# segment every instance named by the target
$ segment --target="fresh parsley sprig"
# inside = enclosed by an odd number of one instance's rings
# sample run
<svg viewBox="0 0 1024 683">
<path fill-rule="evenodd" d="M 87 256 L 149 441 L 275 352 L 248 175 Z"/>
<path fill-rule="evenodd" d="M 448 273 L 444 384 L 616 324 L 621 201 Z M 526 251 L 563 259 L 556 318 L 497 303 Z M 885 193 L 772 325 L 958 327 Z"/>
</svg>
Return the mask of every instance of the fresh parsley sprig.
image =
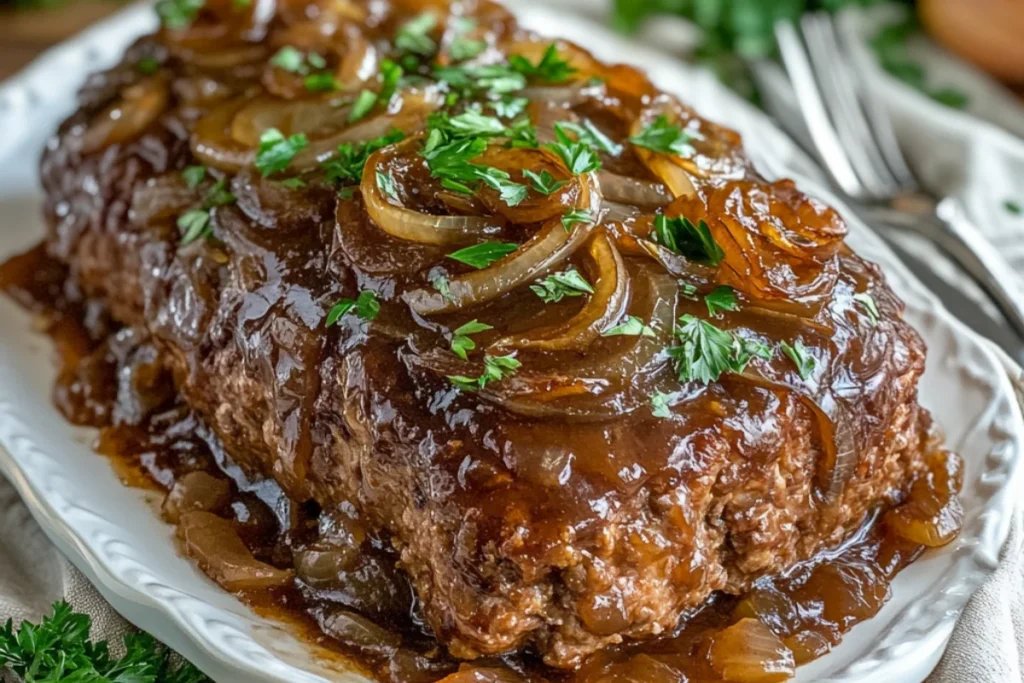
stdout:
<svg viewBox="0 0 1024 683">
<path fill-rule="evenodd" d="M 538 192 L 545 195 L 550 195 L 557 191 L 566 185 L 567 181 L 563 180 L 556 180 L 552 174 L 543 168 L 539 174 L 529 169 L 523 169 L 523 175 L 531 181 L 531 187 Z"/>
<path fill-rule="evenodd" d="M 298 133 L 285 137 L 277 128 L 268 128 L 261 135 L 255 161 L 255 166 L 265 178 L 288 167 L 294 157 L 309 144 L 305 134 Z"/>
<path fill-rule="evenodd" d="M 471 337 L 471 335 L 493 329 L 493 326 L 475 320 L 468 322 L 454 330 L 450 346 L 453 353 L 464 360 L 468 359 L 468 352 L 476 349 L 476 343 Z"/>
<path fill-rule="evenodd" d="M 125 654 L 119 658 L 112 657 L 106 642 L 95 643 L 90 639 L 91 619 L 88 615 L 76 613 L 63 601 L 55 604 L 51 615 L 45 616 L 38 625 L 23 621 L 16 630 L 11 619 L 0 630 L 0 674 L 7 669 L 30 683 L 204 683 L 210 680 L 189 662 L 174 668 L 170 661 L 170 651 L 150 636 L 142 633 L 124 636 Z"/>
<path fill-rule="evenodd" d="M 447 255 L 447 257 L 481 270 L 519 249 L 519 244 L 490 241 L 478 244 L 458 250 Z"/>
<path fill-rule="evenodd" d="M 680 319 L 675 331 L 679 345 L 668 348 L 666 352 L 674 361 L 680 381 L 696 381 L 705 384 L 715 381 L 726 372 L 742 373 L 752 358 L 759 357 L 766 359 L 771 358 L 771 348 L 757 341 L 743 339 L 719 328 L 710 322 L 685 313 Z"/>
<path fill-rule="evenodd" d="M 784 341 L 780 343 L 780 347 L 783 353 L 793 361 L 801 378 L 806 381 L 810 376 L 816 365 L 816 359 L 809 351 L 800 340 L 796 340 L 792 345 Z"/>
<path fill-rule="evenodd" d="M 739 310 L 739 303 L 733 288 L 727 285 L 720 285 L 705 296 L 705 303 L 709 312 L 712 317 L 716 316 L 719 311 L 735 311 Z"/>
<path fill-rule="evenodd" d="M 523 55 L 511 55 L 508 60 L 510 65 L 514 70 L 527 77 L 550 83 L 563 83 L 578 71 L 559 55 L 556 44 L 552 43 L 546 49 L 539 62 L 535 65 Z"/>
<path fill-rule="evenodd" d="M 672 154 L 685 157 L 692 156 L 695 151 L 691 144 L 693 140 L 703 138 L 698 132 L 682 129 L 678 124 L 670 123 L 666 115 L 661 115 L 637 134 L 629 138 L 630 142 L 637 146 L 661 153 Z"/>
<path fill-rule="evenodd" d="M 375 152 L 381 149 L 404 139 L 405 135 L 401 130 L 391 129 L 388 133 L 377 138 L 357 143 L 344 143 L 337 148 L 337 154 L 321 164 L 326 180 L 333 183 L 360 182 L 367 159 Z"/>
<path fill-rule="evenodd" d="M 724 252 L 714 239 L 706 222 L 701 219 L 695 226 L 688 218 L 682 217 L 669 218 L 662 214 L 655 217 L 653 236 L 655 242 L 691 260 L 711 266 L 718 266 L 724 257 Z"/>
<path fill-rule="evenodd" d="M 467 391 L 476 391 L 482 389 L 489 383 L 500 381 L 514 374 L 523 364 L 512 355 L 500 356 L 486 355 L 484 361 L 484 372 L 477 377 L 471 377 L 459 375 L 448 376 L 449 380 L 459 389 Z"/>
<path fill-rule="evenodd" d="M 575 297 L 594 293 L 593 287 L 577 269 L 571 268 L 564 271 L 554 273 L 539 280 L 529 287 L 544 303 L 554 303 L 560 301 L 565 297 Z"/>
<path fill-rule="evenodd" d="M 601 336 L 642 336 L 651 338 L 655 338 L 656 334 L 652 327 L 636 316 L 628 315 L 623 322 L 608 329 L 601 332 Z"/>
<path fill-rule="evenodd" d="M 359 318 L 368 321 L 374 320 L 380 312 L 380 305 L 376 293 L 371 290 L 363 290 L 358 295 L 356 299 L 344 298 L 335 303 L 328 312 L 324 325 L 329 328 L 338 323 L 341 318 L 348 313 L 354 311 Z"/>
</svg>

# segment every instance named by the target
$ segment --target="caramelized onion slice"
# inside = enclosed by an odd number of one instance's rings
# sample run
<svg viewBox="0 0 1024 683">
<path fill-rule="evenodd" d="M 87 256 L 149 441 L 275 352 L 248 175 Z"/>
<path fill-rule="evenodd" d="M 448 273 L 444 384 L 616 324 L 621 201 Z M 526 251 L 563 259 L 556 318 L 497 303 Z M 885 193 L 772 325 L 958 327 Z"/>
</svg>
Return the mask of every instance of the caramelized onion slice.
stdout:
<svg viewBox="0 0 1024 683">
<path fill-rule="evenodd" d="M 249 103 L 244 97 L 222 103 L 214 108 L 196 122 L 191 139 L 191 151 L 204 164 L 226 172 L 233 173 L 252 164 L 255 158 L 255 148 L 236 141 L 231 135 L 231 128 L 235 115 Z"/>
<path fill-rule="evenodd" d="M 667 205 L 673 198 L 664 184 L 660 182 L 644 180 L 616 174 L 606 171 L 601 171 L 598 175 L 603 197 L 608 201 L 648 209 L 658 208 Z"/>
<path fill-rule="evenodd" d="M 167 82 L 163 78 L 153 77 L 140 82 L 123 90 L 118 101 L 99 114 L 90 124 L 81 138 L 82 152 L 91 153 L 99 151 L 111 145 L 125 142 L 137 137 L 156 120 L 167 109 L 169 102 L 169 90 Z"/>
<path fill-rule="evenodd" d="M 385 197 L 378 184 L 378 171 L 388 152 L 386 148 L 371 154 L 365 166 L 360 187 L 367 213 L 380 228 L 393 237 L 417 243 L 435 245 L 449 245 L 470 242 L 485 237 L 497 224 L 494 218 L 479 216 L 445 216 L 422 213 L 399 205 L 398 199 Z M 409 140 L 404 146 L 418 144 L 418 140 Z"/>
<path fill-rule="evenodd" d="M 776 683 L 790 679 L 795 675 L 795 664 L 792 652 L 769 628 L 756 619 L 745 618 L 713 636 L 708 656 L 712 666 L 725 680 L 740 683 Z"/>
<path fill-rule="evenodd" d="M 959 482 L 955 480 L 960 473 L 959 455 L 944 451 L 940 451 L 928 456 L 929 470 L 913 483 L 907 499 L 899 506 L 887 511 L 883 518 L 886 525 L 902 537 L 928 547 L 942 547 L 956 538 L 962 526 L 964 511 L 957 493 Z"/>
<path fill-rule="evenodd" d="M 586 270 L 594 282 L 594 292 L 589 298 L 586 305 L 575 315 L 561 324 L 534 330 L 517 337 L 507 337 L 496 342 L 495 347 L 551 351 L 569 350 L 584 351 L 601 333 L 621 317 L 627 301 L 628 287 L 628 274 L 621 257 L 609 236 L 602 230 L 591 241 L 587 250 Z"/>
<path fill-rule="evenodd" d="M 194 471 L 186 474 L 176 482 L 164 500 L 161 510 L 165 519 L 172 523 L 177 523 L 182 514 L 195 510 L 216 513 L 227 508 L 230 503 L 231 486 L 227 479 L 215 477 L 205 471 Z"/>
<path fill-rule="evenodd" d="M 549 269 L 562 264 L 587 239 L 593 226 L 576 224 L 571 232 L 566 231 L 559 218 L 551 220 L 533 237 L 515 252 L 483 269 L 453 278 L 449 282 L 449 291 L 444 295 L 434 290 L 422 288 L 408 292 L 402 296 L 415 313 L 422 315 L 445 313 L 491 301 L 537 278 Z"/>
<path fill-rule="evenodd" d="M 177 532 L 186 553 L 195 560 L 206 573 L 225 589 L 231 591 L 272 588 L 282 586 L 292 581 L 293 575 L 291 571 L 278 569 L 255 559 L 229 521 L 206 511 L 187 511 L 180 516 Z"/>
</svg>

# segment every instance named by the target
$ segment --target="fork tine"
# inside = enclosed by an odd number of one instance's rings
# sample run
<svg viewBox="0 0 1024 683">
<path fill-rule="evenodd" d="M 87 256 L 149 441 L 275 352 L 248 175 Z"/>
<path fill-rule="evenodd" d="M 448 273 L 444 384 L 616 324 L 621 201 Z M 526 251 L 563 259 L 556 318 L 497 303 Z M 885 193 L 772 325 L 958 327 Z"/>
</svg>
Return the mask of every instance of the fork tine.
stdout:
<svg viewBox="0 0 1024 683">
<path fill-rule="evenodd" d="M 875 198 L 881 198 L 896 193 L 899 189 L 898 181 L 891 173 L 876 142 L 857 98 L 856 85 L 845 68 L 845 59 L 838 49 L 836 36 L 829 18 L 824 12 L 805 15 L 801 21 L 801 25 L 813 68 L 818 78 L 826 108 L 833 120 L 841 141 L 860 180 Z"/>
<path fill-rule="evenodd" d="M 807 53 L 795 27 L 783 19 L 775 24 L 774 29 L 781 56 L 794 88 L 799 106 L 822 162 L 838 185 L 850 196 L 863 196 L 865 189 L 852 166 L 835 129 L 827 114 Z"/>
<path fill-rule="evenodd" d="M 859 39 L 852 24 L 834 20 L 830 22 L 836 35 L 839 47 L 849 58 L 843 62 L 847 67 L 847 76 L 853 81 L 858 92 L 862 94 L 862 102 L 884 161 L 903 189 L 913 191 L 918 189 L 918 183 L 903 154 L 890 118 L 881 99 L 872 95 L 855 63 L 851 46 L 856 44 Z"/>
</svg>

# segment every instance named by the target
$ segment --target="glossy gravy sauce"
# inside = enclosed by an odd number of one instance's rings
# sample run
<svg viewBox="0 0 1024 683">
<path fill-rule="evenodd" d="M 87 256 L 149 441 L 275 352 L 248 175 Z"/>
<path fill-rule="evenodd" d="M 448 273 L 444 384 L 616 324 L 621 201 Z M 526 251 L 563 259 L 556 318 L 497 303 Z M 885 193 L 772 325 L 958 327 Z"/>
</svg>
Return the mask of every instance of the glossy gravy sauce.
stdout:
<svg viewBox="0 0 1024 683">
<path fill-rule="evenodd" d="M 309 564 L 303 575 L 321 578 L 269 590 L 240 588 L 236 593 L 254 609 L 296 623 L 306 637 L 337 652 L 358 669 L 383 682 L 558 681 L 590 683 L 726 680 L 755 683 L 787 679 L 795 666 L 827 653 L 854 625 L 873 616 L 888 599 L 894 576 L 925 549 L 918 541 L 948 536 L 958 521 L 950 504 L 960 486 L 960 460 L 931 437 L 927 457 L 928 469 L 914 485 L 907 502 L 882 516 L 876 515 L 840 547 L 794 567 L 781 576 L 763 578 L 742 598 L 718 594 L 683 619 L 676 631 L 659 638 L 612 647 L 588 658 L 575 672 L 548 668 L 529 652 L 459 663 L 444 651 L 425 624 L 409 582 L 399 570 L 387 538 L 364 532 L 354 506 L 327 518 L 314 502 L 295 503 L 271 479 L 252 479 L 233 463 L 208 428 L 177 396 L 171 379 L 155 364 L 156 354 L 128 328 L 118 328 L 102 310 L 72 302 L 65 295 L 66 268 L 47 257 L 41 246 L 0 266 L 1 288 L 34 313 L 56 346 L 59 372 L 54 389 L 54 403 L 71 422 L 100 428 L 95 450 L 108 457 L 124 484 L 170 492 L 161 510 L 167 519 L 176 519 L 176 483 L 203 480 L 187 494 L 219 499 L 208 506 L 229 522 L 253 558 L 286 572 L 295 564 L 294 548 L 306 548 L 300 560 Z M 337 541 L 330 552 L 309 551 L 308 541 L 326 533 Z M 350 538 L 348 548 L 336 540 Z"/>
</svg>

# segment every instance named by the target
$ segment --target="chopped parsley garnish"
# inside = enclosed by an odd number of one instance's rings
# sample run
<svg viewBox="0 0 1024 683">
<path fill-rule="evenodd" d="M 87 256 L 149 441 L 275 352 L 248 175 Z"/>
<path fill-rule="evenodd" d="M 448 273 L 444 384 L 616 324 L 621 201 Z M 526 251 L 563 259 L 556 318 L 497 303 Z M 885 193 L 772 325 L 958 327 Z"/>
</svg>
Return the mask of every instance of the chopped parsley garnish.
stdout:
<svg viewBox="0 0 1024 683">
<path fill-rule="evenodd" d="M 181 239 L 179 243 L 179 247 L 187 246 L 201 237 L 205 237 L 211 234 L 210 217 L 209 209 L 193 209 L 179 216 L 177 222 L 177 226 L 182 233 Z"/>
<path fill-rule="evenodd" d="M 505 96 L 504 98 L 491 104 L 497 116 L 504 118 L 513 119 L 523 112 L 529 104 L 529 99 L 521 97 L 513 97 Z"/>
<path fill-rule="evenodd" d="M 691 260 L 713 266 L 718 266 L 724 257 L 724 252 L 714 239 L 705 221 L 701 219 L 696 226 L 686 217 L 668 218 L 660 213 L 655 219 L 653 237 L 655 242 Z"/>
<path fill-rule="evenodd" d="M 306 73 L 306 57 L 303 52 L 292 46 L 286 45 L 278 50 L 270 59 L 270 64 L 288 72 L 295 73 Z"/>
<path fill-rule="evenodd" d="M 506 135 L 509 139 L 509 143 L 511 147 L 520 148 L 537 148 L 539 144 L 536 133 L 536 129 L 528 117 L 524 116 L 515 121 L 506 131 Z"/>
<path fill-rule="evenodd" d="M 733 368 L 732 364 L 734 347 L 732 335 L 709 322 L 697 318 L 689 314 L 685 314 L 679 320 L 680 324 L 675 331 L 681 345 L 667 348 L 668 355 L 674 360 L 680 381 L 697 381 L 706 384 L 716 380 L 725 372 Z"/>
<path fill-rule="evenodd" d="M 373 108 L 377 102 L 378 98 L 378 94 L 370 90 L 362 90 L 357 97 L 352 106 L 348 119 L 349 123 L 354 123 L 365 117 Z"/>
<path fill-rule="evenodd" d="M 534 284 L 530 286 L 531 290 L 546 303 L 552 303 L 560 301 L 567 296 L 572 297 L 581 296 L 585 293 L 594 293 L 593 288 L 580 272 L 573 268 L 554 273 L 539 280 Z"/>
<path fill-rule="evenodd" d="M 152 57 L 145 57 L 136 62 L 136 69 L 144 75 L 153 75 L 160 67 L 160 62 L 156 59 Z"/>
<path fill-rule="evenodd" d="M 386 173 L 378 170 L 376 172 L 376 183 L 379 190 L 387 197 L 394 200 L 398 200 L 396 185 L 394 179 L 390 173 Z"/>
<path fill-rule="evenodd" d="M 626 317 L 625 321 L 606 330 L 601 333 L 602 336 L 641 336 L 653 338 L 656 337 L 655 331 L 639 317 L 631 315 Z"/>
<path fill-rule="evenodd" d="M 438 20 L 435 14 L 431 12 L 426 12 L 403 24 L 399 29 L 394 42 L 396 49 L 424 56 L 430 56 L 437 50 L 437 44 L 429 35 L 437 25 Z"/>
<path fill-rule="evenodd" d="M 444 112 L 432 114 L 428 119 L 429 134 L 421 154 L 426 160 L 432 176 L 441 180 L 441 185 L 447 189 L 465 194 L 472 194 L 481 181 L 499 192 L 501 200 L 510 206 L 515 206 L 526 198 L 528 191 L 525 185 L 512 181 L 509 173 L 496 168 L 470 163 L 472 159 L 483 153 L 487 148 L 489 139 L 508 132 L 500 120 L 471 109 L 453 117 Z"/>
<path fill-rule="evenodd" d="M 338 183 L 348 181 L 357 182 L 361 180 L 364 168 L 367 160 L 371 154 L 385 147 L 403 140 L 405 136 L 403 132 L 397 129 L 392 129 L 383 136 L 359 143 L 344 143 L 338 147 L 337 156 L 322 163 L 328 182 Z"/>
<path fill-rule="evenodd" d="M 772 358 L 773 353 L 771 347 L 759 341 L 734 336 L 733 353 L 733 366 L 731 370 L 738 373 L 743 371 L 750 360 L 756 357 L 768 360 Z"/>
<path fill-rule="evenodd" d="M 486 323 L 482 323 L 474 319 L 454 330 L 450 347 L 453 353 L 464 360 L 468 358 L 468 352 L 473 350 L 477 347 L 475 341 L 470 338 L 471 335 L 492 329 L 494 328 Z"/>
<path fill-rule="evenodd" d="M 487 43 L 482 40 L 478 40 L 462 37 L 458 37 L 451 42 L 449 54 L 454 61 L 461 61 L 470 59 L 479 55 L 487 48 Z"/>
<path fill-rule="evenodd" d="M 538 64 L 534 65 L 524 55 L 511 55 L 508 59 L 510 66 L 518 72 L 529 78 L 534 78 L 551 83 L 560 83 L 569 79 L 577 70 L 559 55 L 556 45 L 552 43 L 547 48 Z"/>
<path fill-rule="evenodd" d="M 574 225 L 579 223 L 590 224 L 594 223 L 594 217 L 590 212 L 581 209 L 577 209 L 563 215 L 561 219 L 562 224 L 566 232 L 571 232 Z"/>
<path fill-rule="evenodd" d="M 264 177 L 285 169 L 296 155 L 309 143 L 304 133 L 297 133 L 287 137 L 275 128 L 268 128 L 261 135 L 255 162 L 256 167 Z"/>
<path fill-rule="evenodd" d="M 330 327 L 338 323 L 341 317 L 354 310 L 358 318 L 368 321 L 372 321 L 378 316 L 380 309 L 380 304 L 375 293 L 370 290 L 362 290 L 355 299 L 343 298 L 333 305 L 327 315 L 325 323 L 326 327 Z"/>
<path fill-rule="evenodd" d="M 398 88 L 404 73 L 403 67 L 388 59 L 384 59 L 381 63 L 378 76 L 381 82 L 381 88 L 378 98 L 379 102 L 383 105 L 387 105 Z"/>
<path fill-rule="evenodd" d="M 202 183 L 206 175 L 206 167 L 199 165 L 192 165 L 194 166 L 189 166 L 182 170 L 181 175 L 189 189 L 194 189 Z"/>
<path fill-rule="evenodd" d="M 298 177 L 292 177 L 280 181 L 280 184 L 285 187 L 293 190 L 305 188 L 307 185 L 305 181 Z"/>
<path fill-rule="evenodd" d="M 694 131 L 683 130 L 678 124 L 670 123 L 665 115 L 659 115 L 655 121 L 646 127 L 638 134 L 628 139 L 632 144 L 661 153 L 673 154 L 686 157 L 691 156 L 695 151 L 690 142 L 695 139 L 701 139 L 700 134 Z"/>
<path fill-rule="evenodd" d="M 235 196 L 226 189 L 227 180 L 221 179 L 212 186 L 204 199 L 204 208 L 211 208 L 228 205 L 235 202 Z"/>
<path fill-rule="evenodd" d="M 444 299 L 455 304 L 456 300 L 451 291 L 448 279 L 442 276 L 439 276 L 431 280 L 431 284 L 435 290 L 439 292 Z"/>
<path fill-rule="evenodd" d="M 171 662 L 171 651 L 143 632 L 124 636 L 124 654 L 119 658 L 112 657 L 106 642 L 95 643 L 90 640 L 91 618 L 84 614 L 74 613 L 70 605 L 62 601 L 54 604 L 52 614 L 44 617 L 38 625 L 23 620 L 16 630 L 11 619 L 0 627 L 0 674 L 9 671 L 17 678 L 32 683 L 50 682 L 103 683 L 209 683 L 209 679 L 187 661 L 176 666 Z"/>
<path fill-rule="evenodd" d="M 780 346 L 784 354 L 791 359 L 796 367 L 801 379 L 807 380 L 815 368 L 816 360 L 809 352 L 800 340 L 796 340 L 792 345 L 786 342 L 781 342 Z"/>
<path fill-rule="evenodd" d="M 307 75 L 303 82 L 306 89 L 312 92 L 328 92 L 338 90 L 342 87 L 332 73 L 324 71 Z"/>
<path fill-rule="evenodd" d="M 1012 215 L 1019 216 L 1024 214 L 1024 208 L 1019 202 L 1012 200 L 1005 200 L 1003 203 L 1003 207 L 1006 211 Z"/>
<path fill-rule="evenodd" d="M 871 321 L 872 325 L 877 326 L 880 318 L 880 314 L 875 301 L 869 293 L 865 292 L 856 294 L 851 298 L 864 309 Z"/>
<path fill-rule="evenodd" d="M 156 5 L 155 9 L 164 27 L 173 30 L 179 30 L 187 28 L 195 19 L 199 12 L 205 6 L 205 0 L 160 0 Z"/>
<path fill-rule="evenodd" d="M 720 311 L 737 311 L 739 308 L 739 304 L 733 288 L 727 285 L 720 285 L 705 296 L 705 303 L 710 315 L 714 317 Z"/>
<path fill-rule="evenodd" d="M 455 386 L 462 390 L 471 391 L 482 389 L 489 383 L 499 381 L 514 374 L 522 365 L 513 355 L 499 356 L 486 355 L 484 361 L 484 372 L 476 378 L 458 375 L 447 377 Z"/>
<path fill-rule="evenodd" d="M 533 171 L 525 168 L 522 175 L 531 181 L 531 186 L 538 192 L 545 195 L 550 195 L 563 187 L 568 182 L 563 180 L 557 180 L 547 170 L 543 170 L 538 174 Z"/>
<path fill-rule="evenodd" d="M 557 123 L 555 129 L 557 141 L 544 146 L 557 153 L 572 174 L 578 175 L 595 171 L 601 167 L 600 160 L 591 147 L 583 142 L 573 141 Z"/>
<path fill-rule="evenodd" d="M 528 191 L 526 186 L 510 180 L 510 175 L 506 172 L 493 167 L 477 167 L 476 175 L 487 185 L 499 192 L 500 199 L 508 206 L 516 206 L 526 198 Z"/>
<path fill-rule="evenodd" d="M 450 258 L 478 269 L 486 268 L 495 262 L 519 249 L 519 245 L 513 243 L 495 242 L 491 241 L 478 244 L 458 250 L 447 255 Z"/>
<path fill-rule="evenodd" d="M 585 144 L 614 156 L 619 155 L 622 151 L 622 145 L 614 142 L 588 119 L 584 119 L 582 124 L 567 121 L 555 123 L 555 131 L 571 131 L 576 135 L 577 141 Z"/>
<path fill-rule="evenodd" d="M 653 416 L 660 418 L 669 418 L 671 415 L 670 408 L 671 396 L 660 392 L 656 392 L 650 396 L 650 403 Z"/>
<path fill-rule="evenodd" d="M 489 97 L 495 97 L 520 90 L 526 87 L 526 77 L 507 66 L 498 64 L 482 66 L 458 66 L 434 67 L 433 77 L 448 84 L 458 96 L 471 97 L 478 95 L 485 95 Z"/>
<path fill-rule="evenodd" d="M 697 289 L 695 285 L 685 282 L 679 282 L 680 292 L 683 297 L 693 300 L 696 300 Z"/>
</svg>

